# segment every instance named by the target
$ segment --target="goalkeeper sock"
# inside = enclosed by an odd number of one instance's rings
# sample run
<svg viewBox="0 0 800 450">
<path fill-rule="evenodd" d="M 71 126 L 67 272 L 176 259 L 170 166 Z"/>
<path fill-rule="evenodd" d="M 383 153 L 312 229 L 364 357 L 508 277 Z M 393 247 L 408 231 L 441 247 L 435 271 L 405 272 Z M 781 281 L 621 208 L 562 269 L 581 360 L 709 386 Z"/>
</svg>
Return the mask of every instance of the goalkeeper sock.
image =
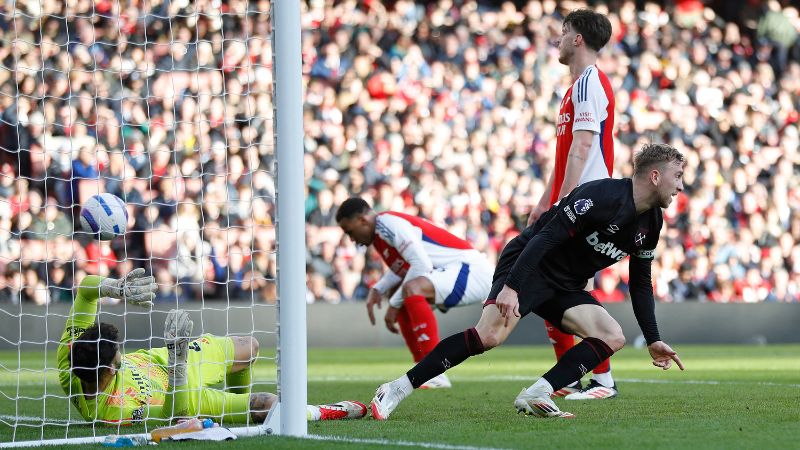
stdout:
<svg viewBox="0 0 800 450">
<path fill-rule="evenodd" d="M 420 295 L 406 297 L 404 301 L 403 309 L 407 310 L 410 328 L 410 336 L 406 339 L 407 345 L 409 338 L 414 340 L 409 347 L 416 362 L 421 361 L 424 357 L 434 349 L 439 342 L 438 325 L 434 313 L 425 297 Z"/>
<path fill-rule="evenodd" d="M 471 356 L 479 355 L 484 352 L 484 347 L 475 328 L 471 328 L 460 333 L 455 334 L 443 340 L 421 361 L 406 374 L 413 387 L 417 388 L 429 380 L 443 373 L 447 370 L 459 364 Z"/>
<path fill-rule="evenodd" d="M 595 367 L 601 362 L 611 356 L 613 352 L 609 346 L 600 339 L 590 337 L 584 339 L 563 355 L 558 361 L 555 366 L 542 376 L 547 380 L 555 391 L 556 391 L 579 379 L 589 371 Z"/>
<path fill-rule="evenodd" d="M 226 387 L 228 392 L 239 394 L 246 394 L 251 392 L 251 366 L 250 366 L 238 372 L 232 373 L 228 373 L 226 376 Z"/>
</svg>

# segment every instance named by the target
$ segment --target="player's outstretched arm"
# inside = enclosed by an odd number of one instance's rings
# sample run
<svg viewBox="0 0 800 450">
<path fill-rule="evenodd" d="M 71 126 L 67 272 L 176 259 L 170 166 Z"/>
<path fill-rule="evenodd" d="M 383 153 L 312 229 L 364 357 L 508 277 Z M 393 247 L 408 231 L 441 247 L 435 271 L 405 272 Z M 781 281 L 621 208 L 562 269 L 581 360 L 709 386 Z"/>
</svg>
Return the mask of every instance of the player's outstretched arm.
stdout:
<svg viewBox="0 0 800 450">
<path fill-rule="evenodd" d="M 69 392 L 70 386 L 70 363 L 69 359 L 70 343 L 82 335 L 88 327 L 95 323 L 97 312 L 97 301 L 99 297 L 108 297 L 120 299 L 124 299 L 130 303 L 145 307 L 151 307 L 157 287 L 152 276 L 145 276 L 145 270 L 141 268 L 132 271 L 120 279 L 106 278 L 94 275 L 88 275 L 81 280 L 60 341 L 57 356 L 61 384 L 65 391 Z"/>
<path fill-rule="evenodd" d="M 684 370 L 684 366 L 676 352 L 671 349 L 671 347 L 662 341 L 657 341 L 648 345 L 648 349 L 653 361 L 654 366 L 662 368 L 664 370 L 668 370 L 672 365 L 673 360 L 681 370 Z"/>
<path fill-rule="evenodd" d="M 69 360 L 70 344 L 84 333 L 87 328 L 94 323 L 97 312 L 97 300 L 99 296 L 99 286 L 103 280 L 101 276 L 89 275 L 81 280 L 80 284 L 62 334 L 57 352 L 57 360 L 60 383 L 66 393 L 70 394 L 71 374 L 71 365 Z"/>
</svg>

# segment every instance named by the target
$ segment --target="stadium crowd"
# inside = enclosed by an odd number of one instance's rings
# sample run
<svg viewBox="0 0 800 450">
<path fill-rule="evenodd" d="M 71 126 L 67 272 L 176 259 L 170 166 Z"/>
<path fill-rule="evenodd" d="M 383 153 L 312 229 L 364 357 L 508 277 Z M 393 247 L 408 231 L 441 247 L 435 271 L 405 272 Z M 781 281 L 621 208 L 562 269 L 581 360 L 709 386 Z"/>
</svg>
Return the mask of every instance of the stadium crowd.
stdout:
<svg viewBox="0 0 800 450">
<path fill-rule="evenodd" d="M 160 301 L 253 297 L 267 302 L 275 299 L 272 65 L 268 1 L 221 0 L 114 0 L 47 2 L 17 0 L 2 6 L 0 59 L 8 70 L 0 71 L 3 162 L 0 168 L 0 302 L 69 301 L 73 282 L 84 273 L 122 273 L 132 266 L 147 265 L 158 277 Z M 552 43 L 560 33 L 562 15 L 583 2 L 547 0 L 489 5 L 476 1 L 396 2 L 311 0 L 301 3 L 304 98 L 308 302 L 362 298 L 381 273 L 380 259 L 344 238 L 335 221 L 336 206 L 350 195 L 362 195 L 379 210 L 392 209 L 421 215 L 466 237 L 494 261 L 504 244 L 519 231 L 542 192 L 553 162 L 556 109 L 571 80 Z M 790 2 L 718 2 L 712 7 L 690 0 L 665 8 L 661 2 L 590 2 L 612 20 L 613 36 L 597 63 L 611 79 L 616 94 L 615 177 L 631 175 L 632 153 L 645 142 L 664 140 L 688 156 L 684 191 L 665 214 L 668 221 L 654 267 L 655 292 L 660 301 L 762 302 L 800 301 L 800 115 L 800 16 Z M 101 244 L 72 230 L 76 203 L 104 189 L 129 203 L 129 235 Z M 595 293 L 603 302 L 626 299 L 627 268 L 621 264 L 598 274 Z"/>
</svg>

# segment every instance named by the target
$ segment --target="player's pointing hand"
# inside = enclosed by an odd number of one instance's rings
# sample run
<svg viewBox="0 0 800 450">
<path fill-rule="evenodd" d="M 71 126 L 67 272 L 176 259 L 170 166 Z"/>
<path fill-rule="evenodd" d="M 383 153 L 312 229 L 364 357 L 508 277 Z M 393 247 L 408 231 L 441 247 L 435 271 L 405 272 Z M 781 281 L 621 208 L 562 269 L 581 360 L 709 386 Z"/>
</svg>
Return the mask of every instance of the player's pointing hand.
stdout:
<svg viewBox="0 0 800 450">
<path fill-rule="evenodd" d="M 680 369 L 684 371 L 684 367 L 676 352 L 671 349 L 667 344 L 662 341 L 656 341 L 649 345 L 648 349 L 653 359 L 653 365 L 661 368 L 664 370 L 668 370 L 671 366 L 673 361 L 677 364 Z"/>
</svg>

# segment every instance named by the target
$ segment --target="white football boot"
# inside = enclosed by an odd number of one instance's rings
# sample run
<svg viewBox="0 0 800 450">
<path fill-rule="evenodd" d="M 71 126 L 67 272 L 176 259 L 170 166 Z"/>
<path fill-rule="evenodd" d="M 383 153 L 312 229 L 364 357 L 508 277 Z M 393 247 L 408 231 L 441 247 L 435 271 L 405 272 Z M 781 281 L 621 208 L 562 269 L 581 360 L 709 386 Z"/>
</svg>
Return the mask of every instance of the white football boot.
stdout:
<svg viewBox="0 0 800 450">
<path fill-rule="evenodd" d="M 452 384 L 446 374 L 443 373 L 435 377 L 422 384 L 418 389 L 436 389 L 451 388 Z"/>
<path fill-rule="evenodd" d="M 560 410 L 556 404 L 551 399 L 549 394 L 544 391 L 530 395 L 524 387 L 515 400 L 514 405 L 518 412 L 542 418 L 575 418 L 574 414 Z"/>
<path fill-rule="evenodd" d="M 619 394 L 615 384 L 613 387 L 607 387 L 592 379 L 585 389 L 575 393 L 570 394 L 564 397 L 565 400 L 586 400 L 609 399 L 616 397 Z"/>
<path fill-rule="evenodd" d="M 371 409 L 373 418 L 377 420 L 387 420 L 389 416 L 393 411 L 408 394 L 404 392 L 399 388 L 394 385 L 394 382 L 383 383 L 377 390 L 374 397 L 371 402 Z"/>
<path fill-rule="evenodd" d="M 579 381 L 572 385 L 566 386 L 556 391 L 551 394 L 551 398 L 564 397 L 571 394 L 580 392 L 582 389 L 582 385 L 580 381 Z"/>
</svg>

